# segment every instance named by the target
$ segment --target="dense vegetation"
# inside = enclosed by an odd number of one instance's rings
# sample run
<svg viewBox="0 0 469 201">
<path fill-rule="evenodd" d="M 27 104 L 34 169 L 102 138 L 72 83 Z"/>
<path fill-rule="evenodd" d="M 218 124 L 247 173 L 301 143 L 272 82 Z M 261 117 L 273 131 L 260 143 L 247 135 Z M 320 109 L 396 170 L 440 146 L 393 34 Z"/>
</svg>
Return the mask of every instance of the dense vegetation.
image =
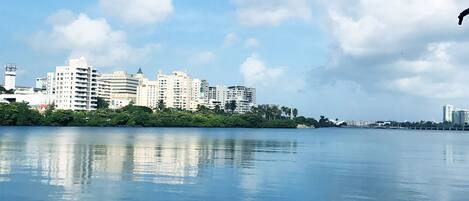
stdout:
<svg viewBox="0 0 469 201">
<path fill-rule="evenodd" d="M 234 114 L 235 106 L 231 105 L 226 113 L 218 107 L 214 109 L 209 109 L 201 105 L 196 112 L 176 109 L 166 108 L 163 103 L 159 103 L 157 108 L 153 110 L 149 108 L 145 107 L 130 105 L 118 110 L 111 110 L 106 108 L 108 104 L 100 103 L 100 108 L 95 111 L 81 111 L 57 110 L 52 107 L 42 113 L 30 108 L 27 103 L 12 103 L 10 104 L 0 104 L 0 125 L 5 126 L 29 126 L 33 125 L 42 126 L 90 126 L 109 127 L 114 126 L 147 127 L 229 127 L 252 128 L 295 128 L 300 124 L 313 127 L 329 127 L 329 125 L 323 117 L 319 122 L 312 118 L 296 117 L 298 111 L 292 113 L 289 108 L 263 105 L 253 108 L 252 111 L 246 114 Z M 292 119 L 290 115 L 295 115 Z"/>
</svg>

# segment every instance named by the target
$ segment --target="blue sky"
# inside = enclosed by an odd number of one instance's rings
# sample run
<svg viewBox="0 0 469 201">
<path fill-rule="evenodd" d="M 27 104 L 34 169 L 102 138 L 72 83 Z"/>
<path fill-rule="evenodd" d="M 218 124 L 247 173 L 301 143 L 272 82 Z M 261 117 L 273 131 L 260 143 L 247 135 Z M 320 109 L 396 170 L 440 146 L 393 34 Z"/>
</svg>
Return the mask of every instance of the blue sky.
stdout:
<svg viewBox="0 0 469 201">
<path fill-rule="evenodd" d="M 133 72 L 141 66 L 147 77 L 154 78 L 159 69 L 168 73 L 174 70 L 185 70 L 194 77 L 208 80 L 213 84 L 242 84 L 258 87 L 258 103 L 276 103 L 299 108 L 302 114 L 315 117 L 326 115 L 332 118 L 374 120 L 380 119 L 413 120 L 441 120 L 441 105 L 448 103 L 461 107 L 468 107 L 469 90 L 465 75 L 469 73 L 466 68 L 467 60 L 464 53 L 468 53 L 468 29 L 455 26 L 456 14 L 465 7 L 462 0 L 397 0 L 392 2 L 376 0 L 225 0 L 204 0 L 200 1 L 178 0 L 93 0 L 71 1 L 46 0 L 38 2 L 19 0 L 1 6 L 0 29 L 0 63 L 16 63 L 20 68 L 18 79 L 19 85 L 34 85 L 34 77 L 39 77 L 65 63 L 69 58 L 83 55 L 103 72 L 122 70 Z"/>
</svg>

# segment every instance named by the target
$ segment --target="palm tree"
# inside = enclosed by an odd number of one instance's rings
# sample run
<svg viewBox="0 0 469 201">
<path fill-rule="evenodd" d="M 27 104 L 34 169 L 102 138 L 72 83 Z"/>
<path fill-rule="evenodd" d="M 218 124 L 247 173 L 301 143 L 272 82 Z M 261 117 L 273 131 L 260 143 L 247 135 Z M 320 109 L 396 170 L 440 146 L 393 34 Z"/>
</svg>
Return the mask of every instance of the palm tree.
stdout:
<svg viewBox="0 0 469 201">
<path fill-rule="evenodd" d="M 213 110 L 216 114 L 222 114 L 225 112 L 221 109 L 220 105 L 217 104 L 217 106 L 216 104 Z"/>
<path fill-rule="evenodd" d="M 159 100 L 158 103 L 157 107 L 159 111 L 164 111 L 166 107 L 164 101 L 163 100 Z"/>
<path fill-rule="evenodd" d="M 229 111 L 233 114 L 237 107 L 237 104 L 235 100 L 232 100 L 228 102 L 225 104 L 225 110 L 231 110 Z"/>
<path fill-rule="evenodd" d="M 282 115 L 285 115 L 286 118 L 288 115 L 288 108 L 284 106 L 282 106 L 281 109 Z"/>
<path fill-rule="evenodd" d="M 272 115 L 274 118 L 275 119 L 280 118 L 282 113 L 282 111 L 277 107 L 279 106 L 273 106 L 271 112 L 272 110 Z"/>
<path fill-rule="evenodd" d="M 295 119 L 298 115 L 298 109 L 294 108 L 292 112 Z"/>
</svg>

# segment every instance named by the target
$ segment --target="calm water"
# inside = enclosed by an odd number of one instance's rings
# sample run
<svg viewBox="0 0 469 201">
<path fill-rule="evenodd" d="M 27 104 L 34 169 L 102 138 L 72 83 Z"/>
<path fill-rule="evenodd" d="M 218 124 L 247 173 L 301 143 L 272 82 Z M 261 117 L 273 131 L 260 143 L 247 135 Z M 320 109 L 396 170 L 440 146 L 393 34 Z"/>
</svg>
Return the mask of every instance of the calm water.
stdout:
<svg viewBox="0 0 469 201">
<path fill-rule="evenodd" d="M 332 201 L 383 200 L 428 201 L 469 200 L 469 133 L 343 129 L 297 130 L 211 129 L 167 129 L 121 128 L 0 128 L 0 200 L 188 200 L 201 201 L 246 200 L 284 201 L 289 200 L 328 200 Z"/>
</svg>

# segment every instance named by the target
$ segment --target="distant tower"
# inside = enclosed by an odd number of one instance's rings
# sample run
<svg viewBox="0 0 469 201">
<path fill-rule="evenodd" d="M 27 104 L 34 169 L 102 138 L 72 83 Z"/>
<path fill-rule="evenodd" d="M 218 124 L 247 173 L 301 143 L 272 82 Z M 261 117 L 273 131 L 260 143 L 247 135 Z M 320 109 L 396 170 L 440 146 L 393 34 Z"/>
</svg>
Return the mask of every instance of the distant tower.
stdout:
<svg viewBox="0 0 469 201">
<path fill-rule="evenodd" d="M 443 122 L 453 122 L 453 114 L 455 110 L 454 106 L 452 105 L 445 105 L 443 108 Z"/>
<path fill-rule="evenodd" d="M 4 84 L 4 88 L 7 90 L 16 89 L 16 72 L 17 68 L 16 65 L 12 64 L 8 64 L 6 65 L 5 66 L 5 73 Z"/>
<path fill-rule="evenodd" d="M 142 83 L 144 78 L 144 74 L 141 68 L 139 68 L 137 74 L 134 75 L 134 78 L 138 79 L 140 83 Z"/>
</svg>

